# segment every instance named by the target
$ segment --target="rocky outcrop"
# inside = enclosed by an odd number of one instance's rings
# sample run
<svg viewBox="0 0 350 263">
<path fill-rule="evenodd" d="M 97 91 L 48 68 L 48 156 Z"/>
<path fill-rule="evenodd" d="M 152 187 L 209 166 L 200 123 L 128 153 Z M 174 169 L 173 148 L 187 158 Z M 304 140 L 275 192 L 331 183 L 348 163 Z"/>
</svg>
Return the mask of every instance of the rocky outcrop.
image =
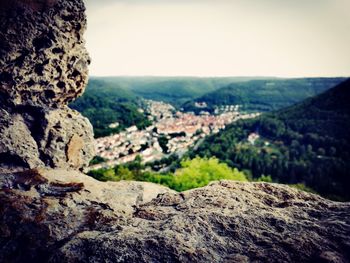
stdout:
<svg viewBox="0 0 350 263">
<path fill-rule="evenodd" d="M 0 165 L 3 170 L 20 170 L 24 168 L 53 167 L 67 167 L 78 168 L 86 166 L 93 156 L 94 150 L 94 144 L 92 132 L 92 127 L 88 120 L 80 115 L 79 113 L 68 108 L 55 109 L 39 108 L 27 108 L 27 110 L 10 113 L 3 109 L 1 110 L 0 121 L 1 124 L 0 129 L 1 138 L 0 143 Z"/>
<path fill-rule="evenodd" d="M 119 229 L 122 225 L 126 225 L 133 216 L 136 206 L 152 200 L 160 193 L 174 193 L 165 187 L 149 183 L 134 182 L 106 183 L 99 182 L 78 172 L 61 170 L 33 170 L 25 172 L 4 174 L 0 175 L 0 262 L 47 262 L 59 248 L 79 233 L 86 231 L 109 231 Z M 56 260 L 67 262 L 64 258 Z"/>
<path fill-rule="evenodd" d="M 41 167 L 82 169 L 87 166 L 94 154 L 93 136 L 92 127 L 87 119 L 67 107 L 67 103 L 73 100 L 83 93 L 87 82 L 89 58 L 84 45 L 83 34 L 86 27 L 85 7 L 81 0 L 66 1 L 62 0 L 17 0 L 2 2 L 0 6 L 0 122 L 0 172 L 37 168 Z"/>
<path fill-rule="evenodd" d="M 0 93 L 3 101 L 11 105 L 50 106 L 54 107 L 65 105 L 83 93 L 87 82 L 89 57 L 85 48 L 83 34 L 86 28 L 86 18 L 84 13 L 85 7 L 81 0 L 72 0 L 68 1 L 60 0 L 53 0 L 30 1 L 12 1 L 0 7 L 0 23 L 1 27 L 0 36 Z M 10 9 L 5 7 L 10 5 Z"/>
<path fill-rule="evenodd" d="M 350 255 L 350 204 L 332 202 L 315 195 L 299 191 L 282 185 L 262 183 L 242 183 L 230 181 L 215 182 L 206 187 L 181 193 L 177 193 L 158 185 L 139 182 L 99 182 L 80 173 L 61 170 L 35 170 L 30 172 L 2 175 L 0 181 L 0 219 L 2 223 L 0 230 L 0 262 L 178 262 L 348 262 Z"/>
</svg>

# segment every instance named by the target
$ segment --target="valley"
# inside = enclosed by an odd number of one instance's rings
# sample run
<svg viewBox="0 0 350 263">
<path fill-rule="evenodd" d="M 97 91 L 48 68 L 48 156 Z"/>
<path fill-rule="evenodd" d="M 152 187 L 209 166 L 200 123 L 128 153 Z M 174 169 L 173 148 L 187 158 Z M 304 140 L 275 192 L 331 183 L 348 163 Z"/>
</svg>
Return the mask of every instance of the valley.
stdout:
<svg viewBox="0 0 350 263">
<path fill-rule="evenodd" d="M 238 105 L 229 106 L 220 111 L 220 114 L 212 115 L 206 112 L 199 115 L 177 111 L 172 105 L 162 102 L 150 100 L 144 100 L 145 109 L 139 109 L 139 112 L 145 112 L 153 124 L 140 131 L 136 126 L 131 126 L 124 131 L 114 135 L 96 139 L 97 149 L 97 155 L 107 161 L 90 166 L 90 170 L 111 167 L 116 165 L 134 161 L 137 156 L 141 157 L 143 163 L 153 162 L 169 156 L 173 154 L 180 158 L 186 153 L 189 148 L 194 146 L 202 141 L 208 135 L 217 133 L 228 125 L 241 119 L 256 118 L 260 113 L 242 113 L 238 111 Z"/>
</svg>

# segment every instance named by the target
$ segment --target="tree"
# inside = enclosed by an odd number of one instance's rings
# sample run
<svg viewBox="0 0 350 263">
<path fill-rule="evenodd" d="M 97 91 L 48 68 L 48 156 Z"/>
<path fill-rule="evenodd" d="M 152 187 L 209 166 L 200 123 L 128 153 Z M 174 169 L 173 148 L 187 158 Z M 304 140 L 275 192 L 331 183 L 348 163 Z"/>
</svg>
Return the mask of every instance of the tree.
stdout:
<svg viewBox="0 0 350 263">
<path fill-rule="evenodd" d="M 168 140 L 166 137 L 166 136 L 163 135 L 158 137 L 158 142 L 164 153 L 168 153 L 168 146 L 167 148 Z"/>
<path fill-rule="evenodd" d="M 135 178 L 132 172 L 127 168 L 123 166 L 117 166 L 113 169 L 115 170 L 115 175 L 118 180 L 134 180 Z"/>
<path fill-rule="evenodd" d="M 191 160 L 187 159 L 181 162 L 181 168 L 175 172 L 174 181 L 175 190 L 182 191 L 207 185 L 209 182 L 219 180 L 225 179 L 229 180 L 246 181 L 247 180 L 244 174 L 236 169 L 231 169 L 228 165 L 224 163 L 220 163 L 218 159 L 213 157 L 208 159 L 209 158 L 203 158 L 197 157 Z"/>
<path fill-rule="evenodd" d="M 257 182 L 266 182 L 270 183 L 273 182 L 273 181 L 270 175 L 264 176 L 266 175 L 261 175 L 257 180 Z"/>
</svg>

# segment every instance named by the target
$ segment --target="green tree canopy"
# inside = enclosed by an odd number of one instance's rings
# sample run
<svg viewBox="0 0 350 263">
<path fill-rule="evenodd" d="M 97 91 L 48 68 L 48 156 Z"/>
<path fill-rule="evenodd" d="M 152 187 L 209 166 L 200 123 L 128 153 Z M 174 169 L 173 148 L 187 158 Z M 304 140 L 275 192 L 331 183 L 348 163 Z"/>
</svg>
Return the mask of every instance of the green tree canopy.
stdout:
<svg viewBox="0 0 350 263">
<path fill-rule="evenodd" d="M 247 181 L 247 180 L 244 174 L 236 169 L 237 168 L 231 169 L 228 165 L 224 163 L 220 163 L 218 159 L 214 157 L 208 158 L 203 158 L 197 157 L 193 159 L 187 159 L 181 162 L 181 168 L 176 171 L 174 177 L 174 183 L 176 191 L 182 191 L 207 185 L 209 182 L 223 179 L 241 181 Z"/>
</svg>

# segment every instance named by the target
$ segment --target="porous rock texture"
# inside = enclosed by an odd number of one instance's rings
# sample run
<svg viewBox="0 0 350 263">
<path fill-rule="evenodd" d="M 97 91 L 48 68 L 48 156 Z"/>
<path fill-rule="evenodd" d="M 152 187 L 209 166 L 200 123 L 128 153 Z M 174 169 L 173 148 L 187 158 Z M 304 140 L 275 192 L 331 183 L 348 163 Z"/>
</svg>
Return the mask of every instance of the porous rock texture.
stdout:
<svg viewBox="0 0 350 263">
<path fill-rule="evenodd" d="M 0 172 L 28 169 L 43 167 L 84 169 L 94 155 L 93 131 L 89 121 L 78 113 L 68 108 L 67 104 L 83 93 L 87 82 L 89 57 L 85 48 L 83 36 L 86 26 L 85 8 L 82 0 L 5 0 L 0 3 L 0 149 Z"/>
<path fill-rule="evenodd" d="M 30 107 L 24 111 L 14 112 L 10 113 L 4 109 L 0 109 L 0 134 L 1 138 L 0 143 L 0 170 L 20 170 L 21 168 L 54 167 L 69 167 L 78 168 L 86 166 L 88 161 L 92 159 L 94 151 L 94 142 L 92 132 L 92 127 L 88 120 L 75 111 L 67 108 L 47 110 L 47 108 L 36 108 Z"/>
<path fill-rule="evenodd" d="M 350 204 L 333 202 L 320 197 L 281 185 L 262 183 L 244 183 L 229 181 L 215 182 L 204 188 L 178 193 L 161 186 L 143 182 L 99 182 L 78 172 L 59 170 L 34 170 L 29 172 L 5 174 L 0 177 L 0 219 L 2 223 L 0 230 L 0 262 L 7 262 L 349 262 L 350 254 Z"/>
<path fill-rule="evenodd" d="M 4 101 L 12 105 L 51 106 L 65 105 L 84 92 L 87 81 L 88 65 L 90 59 L 84 45 L 83 33 L 86 27 L 85 7 L 81 0 L 58 0 L 14 1 L 10 0 L 7 4 L 2 4 L 0 10 L 0 23 L 1 27 L 0 34 L 0 95 Z"/>
</svg>

